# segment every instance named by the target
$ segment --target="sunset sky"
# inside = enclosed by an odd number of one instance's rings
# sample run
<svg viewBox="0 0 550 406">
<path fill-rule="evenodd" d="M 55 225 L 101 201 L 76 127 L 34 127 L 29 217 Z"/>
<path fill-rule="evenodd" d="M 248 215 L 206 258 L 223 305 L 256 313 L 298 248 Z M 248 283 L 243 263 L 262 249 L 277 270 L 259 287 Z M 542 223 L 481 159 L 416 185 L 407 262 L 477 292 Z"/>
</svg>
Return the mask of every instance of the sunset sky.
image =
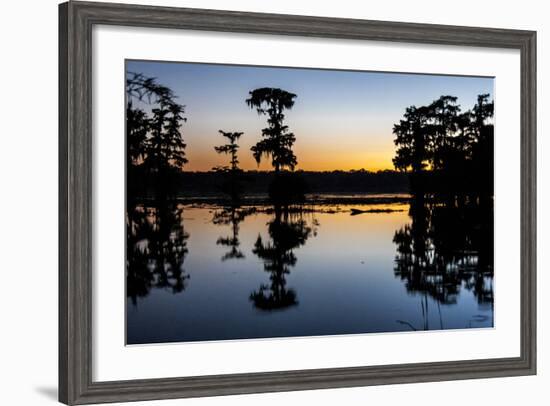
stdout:
<svg viewBox="0 0 550 406">
<path fill-rule="evenodd" d="M 178 102 L 184 105 L 187 122 L 182 124 L 182 131 L 187 147 L 186 152 L 189 162 L 184 169 L 191 171 L 206 171 L 217 165 L 227 165 L 228 157 L 215 153 L 214 146 L 226 143 L 217 130 L 245 132 L 240 141 L 239 159 L 243 169 L 271 170 L 270 161 L 265 161 L 258 167 L 249 149 L 261 138 L 261 129 L 267 126 L 267 116 L 260 116 L 245 104 L 249 91 L 261 87 L 278 87 L 297 95 L 293 109 L 286 112 L 285 121 L 297 139 L 293 148 L 298 160 L 297 169 L 310 170 L 393 169 L 392 160 L 394 149 L 392 127 L 401 119 L 406 107 L 413 105 L 425 105 L 442 95 L 456 95 L 463 110 L 472 109 L 478 94 L 489 93 L 493 96 L 493 78 L 325 70 L 163 62 L 127 61 L 127 71 L 139 73 L 156 78 L 159 83 L 171 88 L 178 97 Z"/>
</svg>

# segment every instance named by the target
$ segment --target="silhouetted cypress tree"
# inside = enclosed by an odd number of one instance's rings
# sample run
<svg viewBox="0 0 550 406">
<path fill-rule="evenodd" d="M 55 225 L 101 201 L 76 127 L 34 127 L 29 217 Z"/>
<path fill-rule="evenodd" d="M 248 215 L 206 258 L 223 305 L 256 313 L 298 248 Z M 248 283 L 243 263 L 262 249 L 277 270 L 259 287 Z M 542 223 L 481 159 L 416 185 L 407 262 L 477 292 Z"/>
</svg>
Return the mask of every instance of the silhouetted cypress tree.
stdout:
<svg viewBox="0 0 550 406">
<path fill-rule="evenodd" d="M 179 104 L 175 101 L 176 97 L 171 89 L 157 83 L 155 79 L 147 77 L 139 73 L 129 73 L 126 82 L 127 104 L 127 139 L 129 163 L 135 165 L 145 162 L 151 171 L 158 172 L 170 167 L 178 169 L 182 169 L 187 160 L 185 153 L 186 145 L 183 140 L 181 129 L 181 123 L 187 120 L 184 115 L 184 106 Z M 134 106 L 135 100 L 154 105 L 151 118 L 144 110 Z"/>
<path fill-rule="evenodd" d="M 229 140 L 229 144 L 226 144 L 214 147 L 215 151 L 220 154 L 229 154 L 231 158 L 230 161 L 230 167 L 231 171 L 237 171 L 240 169 L 238 168 L 239 160 L 238 162 L 237 152 L 240 146 L 235 142 L 242 136 L 243 132 L 225 132 L 219 129 L 219 132 L 221 135 Z"/>
<path fill-rule="evenodd" d="M 247 105 L 251 108 L 256 110 L 259 114 L 265 114 L 269 115 L 267 128 L 262 129 L 262 137 L 264 138 L 251 148 L 258 165 L 261 161 L 262 156 L 271 156 L 272 164 L 276 173 L 287 167 L 293 171 L 298 162 L 292 150 L 292 147 L 295 141 L 295 135 L 288 131 L 288 126 L 283 124 L 284 118 L 283 110 L 292 108 L 294 104 L 294 100 L 297 96 L 294 94 L 278 88 L 259 88 L 249 92 L 250 96 L 246 101 Z"/>
</svg>

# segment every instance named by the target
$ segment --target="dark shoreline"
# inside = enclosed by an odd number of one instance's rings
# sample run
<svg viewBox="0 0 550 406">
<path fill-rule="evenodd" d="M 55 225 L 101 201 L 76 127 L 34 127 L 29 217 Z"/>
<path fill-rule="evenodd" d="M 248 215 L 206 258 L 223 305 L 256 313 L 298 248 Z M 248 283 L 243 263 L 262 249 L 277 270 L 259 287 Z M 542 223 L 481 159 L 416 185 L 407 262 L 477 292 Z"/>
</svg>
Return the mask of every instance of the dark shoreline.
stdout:
<svg viewBox="0 0 550 406">
<path fill-rule="evenodd" d="M 410 202 L 411 196 L 407 194 L 390 194 L 384 193 L 378 194 L 374 194 L 350 195 L 324 194 L 306 195 L 306 199 L 302 202 L 293 203 L 288 205 L 317 206 L 356 205 L 375 205 L 394 204 L 401 203 L 405 204 Z M 221 196 L 177 196 L 165 200 L 165 201 L 180 204 L 202 204 L 226 207 L 236 205 L 231 200 Z M 244 196 L 239 202 L 238 206 L 274 206 L 267 195 L 254 195 L 252 196 Z M 143 203 L 154 202 L 158 199 L 151 197 L 135 197 L 133 201 Z"/>
</svg>

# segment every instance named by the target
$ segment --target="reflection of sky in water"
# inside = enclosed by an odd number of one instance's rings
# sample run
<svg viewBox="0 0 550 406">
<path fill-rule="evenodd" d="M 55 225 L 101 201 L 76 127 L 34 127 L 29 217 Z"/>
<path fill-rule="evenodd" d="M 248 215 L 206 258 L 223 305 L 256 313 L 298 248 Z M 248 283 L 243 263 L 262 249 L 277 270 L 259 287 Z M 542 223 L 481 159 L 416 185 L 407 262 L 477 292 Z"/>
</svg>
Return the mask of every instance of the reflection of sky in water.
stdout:
<svg viewBox="0 0 550 406">
<path fill-rule="evenodd" d="M 303 218 L 314 230 L 304 245 L 292 250 L 297 259 L 296 266 L 290 266 L 290 273 L 285 276 L 287 289 L 295 290 L 298 305 L 272 311 L 265 311 L 255 308 L 249 297 L 252 292 L 270 283 L 270 273 L 265 271 L 263 261 L 251 251 L 259 234 L 265 242 L 271 241 L 266 224 L 273 219 L 273 215 L 264 213 L 251 214 L 239 224 L 239 248 L 246 258 L 220 261 L 230 248 L 216 243 L 219 237 L 231 237 L 232 225 L 216 225 L 212 223 L 213 209 L 186 207 L 183 213 L 185 231 L 190 236 L 187 242 L 188 253 L 183 266 L 190 278 L 184 291 L 176 294 L 164 289 L 152 289 L 148 295 L 138 299 L 135 307 L 128 298 L 128 343 L 135 343 L 342 334 L 374 332 L 409 331 L 413 328 L 447 329 L 492 326 L 492 306 L 480 306 L 472 292 L 464 288 L 460 289 L 456 304 L 443 305 L 422 293 L 409 293 L 401 280 L 394 275 L 396 247 L 393 241 L 394 232 L 410 222 L 405 205 L 387 205 L 391 207 L 405 210 L 389 213 L 367 213 L 351 216 L 349 212 L 327 213 L 303 213 Z M 311 226 L 315 219 L 319 226 Z M 370 207 L 353 205 L 363 209 Z"/>
</svg>

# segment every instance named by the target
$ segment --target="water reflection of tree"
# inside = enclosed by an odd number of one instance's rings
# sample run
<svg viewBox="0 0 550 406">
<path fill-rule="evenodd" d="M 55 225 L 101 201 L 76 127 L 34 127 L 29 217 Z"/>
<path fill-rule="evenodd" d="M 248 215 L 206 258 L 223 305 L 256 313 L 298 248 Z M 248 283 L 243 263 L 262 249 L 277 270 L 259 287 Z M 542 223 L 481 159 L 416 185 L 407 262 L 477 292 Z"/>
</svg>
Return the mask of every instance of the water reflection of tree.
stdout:
<svg viewBox="0 0 550 406">
<path fill-rule="evenodd" d="M 316 220 L 308 223 L 304 212 L 298 209 L 290 208 L 275 207 L 272 220 L 268 222 L 268 233 L 271 240 L 266 241 L 259 235 L 252 252 L 264 262 L 264 270 L 270 274 L 270 285 L 262 284 L 258 290 L 251 293 L 250 298 L 256 308 L 263 310 L 273 310 L 287 308 L 298 304 L 296 292 L 292 289 L 287 288 L 286 276 L 290 273 L 291 268 L 296 265 L 297 259 L 294 250 L 299 247 L 304 245 L 310 236 L 315 233 Z"/>
<path fill-rule="evenodd" d="M 135 305 L 138 297 L 146 297 L 153 288 L 168 289 L 174 293 L 178 293 L 184 290 L 189 276 L 185 272 L 183 265 L 185 257 L 188 251 L 187 244 L 189 234 L 185 232 L 183 225 L 183 209 L 171 204 L 163 204 L 161 200 L 156 200 L 156 205 L 152 206 L 137 204 L 128 207 L 127 214 L 127 255 L 126 259 L 127 277 L 127 295 Z"/>
<path fill-rule="evenodd" d="M 417 194 L 412 198 L 409 214 L 412 222 L 396 232 L 393 240 L 397 247 L 395 275 L 405 281 L 408 292 L 424 294 L 426 299 L 423 308 L 427 313 L 427 298 L 431 297 L 439 304 L 455 304 L 462 288 L 471 290 L 481 307 L 492 307 L 493 301 L 492 279 L 493 275 L 493 215 L 492 198 L 486 197 L 456 196 L 442 200 L 433 197 L 425 198 L 424 194 Z"/>
<path fill-rule="evenodd" d="M 240 246 L 239 233 L 240 227 L 240 223 L 244 221 L 246 217 L 255 212 L 255 208 L 242 208 L 234 206 L 231 206 L 215 212 L 212 220 L 215 225 L 230 225 L 232 234 L 229 236 L 224 237 L 220 236 L 215 244 L 228 247 L 229 251 L 224 254 L 220 260 L 224 261 L 231 259 L 242 259 L 246 257 L 239 248 Z"/>
</svg>

